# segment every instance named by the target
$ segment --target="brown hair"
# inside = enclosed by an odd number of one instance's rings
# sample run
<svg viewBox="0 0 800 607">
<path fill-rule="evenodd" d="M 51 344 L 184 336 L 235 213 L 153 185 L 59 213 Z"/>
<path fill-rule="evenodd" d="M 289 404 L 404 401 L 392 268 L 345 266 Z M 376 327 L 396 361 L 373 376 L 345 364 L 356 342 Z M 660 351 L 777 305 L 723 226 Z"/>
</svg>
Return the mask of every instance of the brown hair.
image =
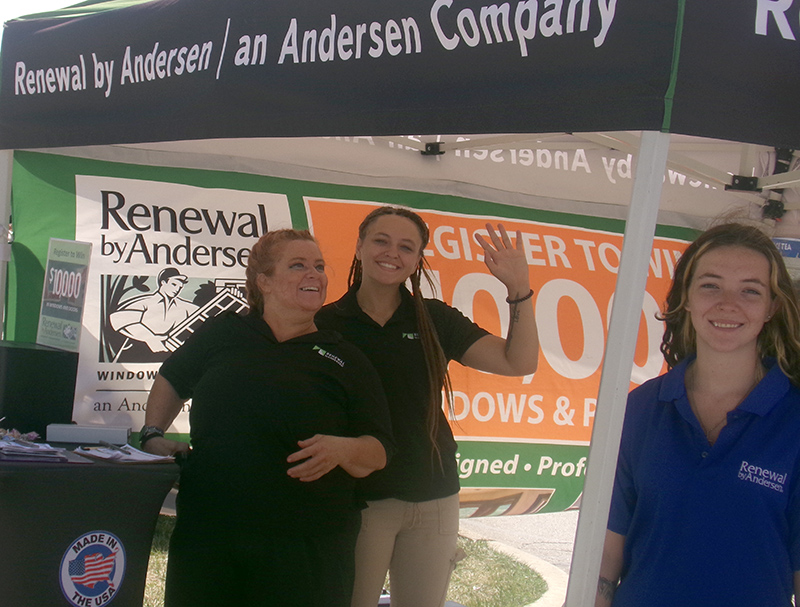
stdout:
<svg viewBox="0 0 800 607">
<path fill-rule="evenodd" d="M 281 229 L 264 233 L 250 251 L 246 273 L 246 284 L 247 300 L 251 311 L 263 315 L 264 305 L 263 297 L 257 283 L 257 278 L 259 274 L 271 275 L 274 271 L 275 264 L 279 259 L 285 245 L 291 241 L 306 240 L 316 243 L 315 239 L 308 230 Z"/>
<path fill-rule="evenodd" d="M 439 430 L 441 405 L 439 395 L 443 389 L 450 417 L 454 418 L 452 387 L 448 370 L 448 362 L 441 347 L 432 319 L 425 305 L 420 285 L 423 276 L 433 288 L 434 282 L 423 252 L 429 241 L 429 230 L 427 224 L 417 213 L 401 207 L 381 206 L 369 213 L 360 224 L 358 234 L 359 240 L 364 242 L 370 225 L 380 217 L 394 215 L 408 219 L 417 227 L 422 241 L 419 264 L 410 277 L 412 295 L 417 319 L 417 325 L 428 371 L 429 399 L 427 417 L 427 427 L 433 451 L 438 457 L 441 465 L 441 454 L 436 439 Z M 362 278 L 362 262 L 354 255 L 348 278 L 348 285 L 360 286 Z"/>
<path fill-rule="evenodd" d="M 714 227 L 702 233 L 686 250 L 676 265 L 673 282 L 667 297 L 663 313 L 658 318 L 665 322 L 665 330 L 660 349 L 669 367 L 673 367 L 686 357 L 696 352 L 696 334 L 686 307 L 689 287 L 699 259 L 711 250 L 721 247 L 743 247 L 762 254 L 769 261 L 770 273 L 769 284 L 771 297 L 778 302 L 777 309 L 761 330 L 757 342 L 759 358 L 774 357 L 782 370 L 796 385 L 800 385 L 800 320 L 797 297 L 780 253 L 770 238 L 757 227 L 738 223 L 726 223 Z"/>
</svg>

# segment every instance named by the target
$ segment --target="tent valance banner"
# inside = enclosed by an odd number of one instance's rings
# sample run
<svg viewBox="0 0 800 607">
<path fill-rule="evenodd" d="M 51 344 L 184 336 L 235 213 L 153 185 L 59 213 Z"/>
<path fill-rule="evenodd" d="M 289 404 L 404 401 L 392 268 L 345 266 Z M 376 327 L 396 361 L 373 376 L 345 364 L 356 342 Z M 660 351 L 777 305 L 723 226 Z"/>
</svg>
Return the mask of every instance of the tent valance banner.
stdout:
<svg viewBox="0 0 800 607">
<path fill-rule="evenodd" d="M 196 138 L 436 132 L 529 132 L 535 115 L 538 130 L 620 128 L 633 122 L 637 128 L 660 128 L 663 106 L 662 95 L 667 86 L 675 17 L 674 6 L 600 0 L 540 5 L 537 1 L 497 5 L 483 1 L 335 2 L 157 0 L 116 9 L 49 19 L 10 22 L 3 36 L 0 143 L 4 147 L 32 147 Z M 658 49 L 653 56 L 639 53 L 645 45 Z M 657 26 L 657 32 L 640 27 L 643 21 Z"/>
<path fill-rule="evenodd" d="M 658 130 L 788 146 L 800 146 L 800 118 L 793 105 L 800 92 L 800 30 L 797 3 L 760 0 L 734 5 L 722 0 L 645 3 L 629 0 L 536 1 L 436 0 L 346 2 L 156 0 L 145 2 L 87 2 L 80 7 L 7 23 L 3 38 L 0 92 L 0 147 L 23 148 L 223 137 L 639 130 Z"/>
<path fill-rule="evenodd" d="M 229 137 L 335 135 L 435 132 L 530 132 L 661 128 L 678 12 L 675 2 L 646 4 L 615 0 L 491 3 L 480 0 L 416 0 L 399 4 L 387 1 L 320 3 L 183 0 L 153 0 L 110 10 L 111 2 L 84 3 L 83 9 L 50 13 L 48 18 L 10 21 L 3 36 L 0 94 L 0 146 L 10 148 Z"/>
</svg>

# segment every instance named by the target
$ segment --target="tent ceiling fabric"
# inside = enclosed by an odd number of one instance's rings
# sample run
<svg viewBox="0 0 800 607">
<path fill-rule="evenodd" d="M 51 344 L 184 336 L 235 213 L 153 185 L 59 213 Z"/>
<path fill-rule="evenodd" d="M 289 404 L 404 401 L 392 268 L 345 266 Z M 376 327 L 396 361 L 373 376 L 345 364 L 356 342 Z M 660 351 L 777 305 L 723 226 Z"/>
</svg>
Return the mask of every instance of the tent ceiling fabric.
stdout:
<svg viewBox="0 0 800 607">
<path fill-rule="evenodd" d="M 350 2 L 155 0 L 148 2 L 93 2 L 81 9 L 7 22 L 3 38 L 0 92 L 0 147 L 8 149 L 214 138 L 312 136 L 656 130 L 785 147 L 800 146 L 800 114 L 794 109 L 800 88 L 800 57 L 792 28 L 798 29 L 797 7 L 782 9 L 765 1 L 732 5 L 725 0 L 644 2 L 629 0 L 531 1 L 494 4 L 486 0 L 429 0 Z"/>
<path fill-rule="evenodd" d="M 624 219 L 631 194 L 633 165 L 637 156 L 639 133 L 613 133 L 334 138 L 258 138 L 185 141 L 51 149 L 55 153 L 122 162 L 241 172 L 314 181 L 421 191 L 462 196 L 518 206 Z M 727 180 L 742 169 L 742 153 L 748 148 L 736 143 L 685 136 L 671 135 L 671 149 L 676 161 L 669 165 L 661 200 L 660 222 L 702 229 L 708 217 L 714 217 L 734 207 L 763 202 L 763 198 L 755 192 L 726 191 L 723 184 L 707 176 L 720 175 Z M 439 143 L 444 154 L 422 155 L 427 143 Z M 757 146 L 755 160 L 769 153 L 770 148 Z M 757 169 L 754 163 L 748 170 L 750 175 Z"/>
</svg>

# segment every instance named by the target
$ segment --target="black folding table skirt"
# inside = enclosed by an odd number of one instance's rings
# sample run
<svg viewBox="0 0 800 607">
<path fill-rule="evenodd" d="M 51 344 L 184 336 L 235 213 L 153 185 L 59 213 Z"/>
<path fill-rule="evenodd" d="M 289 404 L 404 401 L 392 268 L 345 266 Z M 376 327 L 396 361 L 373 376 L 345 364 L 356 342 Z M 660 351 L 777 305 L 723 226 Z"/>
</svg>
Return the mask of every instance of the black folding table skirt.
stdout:
<svg viewBox="0 0 800 607">
<path fill-rule="evenodd" d="M 160 508 L 167 494 L 177 479 L 179 470 L 176 464 L 44 463 L 0 462 L 0 601 L 4 607 L 55 607 L 60 606 L 99 607 L 110 604 L 114 607 L 141 607 L 153 534 Z"/>
</svg>

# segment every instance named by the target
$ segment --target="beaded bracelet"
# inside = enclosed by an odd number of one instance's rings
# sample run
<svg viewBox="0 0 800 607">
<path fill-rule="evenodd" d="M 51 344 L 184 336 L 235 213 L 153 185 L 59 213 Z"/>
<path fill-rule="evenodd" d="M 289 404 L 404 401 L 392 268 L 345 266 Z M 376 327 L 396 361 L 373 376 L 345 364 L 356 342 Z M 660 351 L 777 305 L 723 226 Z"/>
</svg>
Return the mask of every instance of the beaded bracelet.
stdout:
<svg viewBox="0 0 800 607">
<path fill-rule="evenodd" d="M 530 289 L 528 293 L 522 297 L 515 299 L 506 298 L 506 302 L 511 305 L 518 304 L 527 300 L 531 298 L 534 294 L 534 290 Z"/>
</svg>

